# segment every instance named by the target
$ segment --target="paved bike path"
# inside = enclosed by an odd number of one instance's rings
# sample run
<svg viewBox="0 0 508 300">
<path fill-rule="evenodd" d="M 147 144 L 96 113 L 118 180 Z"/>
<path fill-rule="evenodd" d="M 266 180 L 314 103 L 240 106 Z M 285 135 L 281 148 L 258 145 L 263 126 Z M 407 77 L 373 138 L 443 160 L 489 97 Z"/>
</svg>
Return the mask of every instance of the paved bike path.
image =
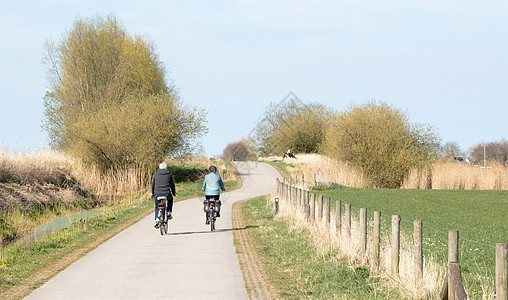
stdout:
<svg viewBox="0 0 508 300">
<path fill-rule="evenodd" d="M 28 299 L 137 299 L 157 298 L 180 299 L 248 299 L 233 242 L 232 228 L 231 219 L 231 209 L 234 202 L 251 198 L 269 193 L 275 186 L 275 178 L 280 176 L 269 164 L 250 162 L 240 162 L 236 164 L 243 180 L 243 188 L 221 195 L 222 204 L 221 215 L 216 224 L 216 232 L 210 232 L 210 226 L 204 225 L 205 217 L 202 208 L 203 197 L 191 199 L 175 203 L 174 208 L 174 219 L 170 222 L 169 235 L 161 236 L 159 231 L 153 228 L 154 218 L 152 214 L 106 242 L 75 263 L 28 296 Z"/>
</svg>

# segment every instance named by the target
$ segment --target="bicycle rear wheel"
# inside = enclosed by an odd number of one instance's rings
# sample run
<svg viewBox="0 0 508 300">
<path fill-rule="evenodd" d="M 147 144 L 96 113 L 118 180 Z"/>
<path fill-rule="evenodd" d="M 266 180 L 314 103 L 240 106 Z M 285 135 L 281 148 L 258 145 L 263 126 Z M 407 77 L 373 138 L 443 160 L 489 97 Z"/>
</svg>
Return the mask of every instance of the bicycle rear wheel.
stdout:
<svg viewBox="0 0 508 300">
<path fill-rule="evenodd" d="M 169 221 L 166 217 L 166 219 L 164 225 L 164 229 L 166 235 L 168 233 Z"/>
<path fill-rule="evenodd" d="M 164 235 L 165 227 L 165 210 L 159 210 L 159 227 L 161 235 Z"/>
<path fill-rule="evenodd" d="M 210 212 L 210 219 L 211 231 L 214 231 L 215 229 L 215 220 L 214 213 L 212 212 Z"/>
</svg>

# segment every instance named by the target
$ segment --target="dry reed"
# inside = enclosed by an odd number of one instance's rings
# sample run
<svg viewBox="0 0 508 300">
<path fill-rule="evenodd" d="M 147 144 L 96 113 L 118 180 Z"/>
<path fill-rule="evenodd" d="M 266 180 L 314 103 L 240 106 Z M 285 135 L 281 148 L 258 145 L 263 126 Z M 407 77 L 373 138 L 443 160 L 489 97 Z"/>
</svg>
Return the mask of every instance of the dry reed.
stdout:
<svg viewBox="0 0 508 300">
<path fill-rule="evenodd" d="M 432 165 L 431 170 L 411 170 L 401 186 L 402 189 L 454 189 L 477 190 L 508 190 L 508 167 L 491 161 L 488 168 L 482 168 L 475 166 L 456 163 L 445 163 L 437 162 Z M 364 188 L 369 186 L 362 172 L 356 169 L 345 162 L 337 162 L 325 156 L 317 154 L 297 154 L 297 159 L 288 158 L 284 161 L 295 166 L 294 167 L 288 166 L 288 170 L 291 174 L 293 181 L 300 184 L 303 175 L 305 182 L 304 188 L 316 185 L 325 185 L 330 183 L 334 183 L 350 187 Z M 266 160 L 273 160 L 275 157 L 270 157 Z"/>
<path fill-rule="evenodd" d="M 32 150 L 24 152 L 19 151 L 15 152 L 11 152 L 4 148 L 0 148 L 0 182 L 15 182 L 20 184 L 49 183 L 58 184 L 65 176 L 69 174 L 68 170 L 70 166 L 70 161 L 62 154 L 47 149 L 39 150 Z"/>
<path fill-rule="evenodd" d="M 79 185 L 81 190 L 93 194 L 99 199 L 107 204 L 112 204 L 127 194 L 135 192 L 147 186 L 148 184 L 146 178 L 140 168 L 131 168 L 111 170 L 105 173 L 101 172 L 94 166 L 87 165 L 77 160 L 70 158 L 63 153 L 47 149 L 37 150 L 10 152 L 8 150 L 0 148 L 0 182 L 7 183 L 17 183 L 23 185 L 45 185 L 49 184 L 62 188 L 74 187 Z"/>
<path fill-rule="evenodd" d="M 362 172 L 345 162 L 338 162 L 322 155 L 316 154 L 298 154 L 296 159 L 294 158 L 286 158 L 284 162 L 295 165 L 292 167 L 288 167 L 288 171 L 294 176 L 297 176 L 296 182 L 301 184 L 301 176 L 304 175 L 305 188 L 315 185 L 319 185 L 328 184 L 332 182 L 346 186 L 353 187 L 363 187 L 367 186 L 367 182 Z M 274 160 L 276 157 L 269 157 L 265 160 Z"/>
</svg>

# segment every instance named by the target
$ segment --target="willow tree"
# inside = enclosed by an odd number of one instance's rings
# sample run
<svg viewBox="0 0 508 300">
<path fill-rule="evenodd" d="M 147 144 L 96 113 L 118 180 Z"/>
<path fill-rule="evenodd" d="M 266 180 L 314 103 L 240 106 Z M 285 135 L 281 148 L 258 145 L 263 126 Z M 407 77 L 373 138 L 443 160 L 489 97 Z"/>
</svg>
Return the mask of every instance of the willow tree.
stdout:
<svg viewBox="0 0 508 300">
<path fill-rule="evenodd" d="M 252 161 L 256 159 L 256 152 L 254 147 L 252 144 L 253 140 L 251 139 L 242 138 L 240 141 L 233 143 L 228 144 L 223 151 L 222 157 L 224 160 L 235 161 Z"/>
<path fill-rule="evenodd" d="M 52 147 L 62 149 L 88 162 L 97 164 L 104 169 L 137 165 L 151 166 L 166 155 L 188 148 L 206 132 L 204 111 L 181 105 L 178 95 L 166 82 L 164 66 L 158 56 L 152 43 L 137 35 L 131 36 L 114 16 L 97 16 L 89 19 L 77 19 L 70 30 L 65 33 L 59 42 L 50 41 L 46 42 L 44 60 L 47 65 L 51 90 L 45 95 L 45 118 L 43 127 L 48 133 Z"/>
<path fill-rule="evenodd" d="M 326 135 L 325 153 L 336 160 L 345 161 L 360 169 L 368 179 L 372 187 L 385 188 L 396 188 L 400 186 L 405 176 L 414 168 L 427 168 L 437 156 L 439 149 L 440 139 L 432 126 L 410 122 L 406 113 L 385 103 L 373 101 L 364 105 L 352 106 L 347 110 L 336 115 Z"/>
<path fill-rule="evenodd" d="M 256 132 L 257 142 L 261 149 L 262 154 L 278 154 L 282 155 L 288 149 L 295 153 L 318 153 L 325 139 L 326 130 L 330 121 L 331 111 L 323 105 L 315 103 L 311 104 L 305 104 L 299 101 L 291 100 L 287 102 L 279 105 L 272 104 L 266 108 L 262 121 L 256 126 Z"/>
</svg>

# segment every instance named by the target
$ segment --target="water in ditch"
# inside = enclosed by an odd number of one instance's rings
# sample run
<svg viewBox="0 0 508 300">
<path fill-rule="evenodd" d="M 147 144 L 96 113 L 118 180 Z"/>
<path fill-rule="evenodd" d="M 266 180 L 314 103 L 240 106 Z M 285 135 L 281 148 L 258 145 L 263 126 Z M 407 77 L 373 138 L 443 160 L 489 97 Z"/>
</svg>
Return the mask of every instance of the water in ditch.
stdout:
<svg viewBox="0 0 508 300">
<path fill-rule="evenodd" d="M 82 219 L 87 219 L 93 216 L 98 215 L 104 212 L 100 209 L 94 209 L 86 211 L 80 213 L 60 218 L 50 223 L 45 224 L 39 227 L 36 231 L 31 234 L 20 237 L 2 245 L 3 247 L 7 247 L 22 243 L 34 241 L 43 237 L 51 233 L 57 232 L 69 226 L 75 221 Z"/>
</svg>

